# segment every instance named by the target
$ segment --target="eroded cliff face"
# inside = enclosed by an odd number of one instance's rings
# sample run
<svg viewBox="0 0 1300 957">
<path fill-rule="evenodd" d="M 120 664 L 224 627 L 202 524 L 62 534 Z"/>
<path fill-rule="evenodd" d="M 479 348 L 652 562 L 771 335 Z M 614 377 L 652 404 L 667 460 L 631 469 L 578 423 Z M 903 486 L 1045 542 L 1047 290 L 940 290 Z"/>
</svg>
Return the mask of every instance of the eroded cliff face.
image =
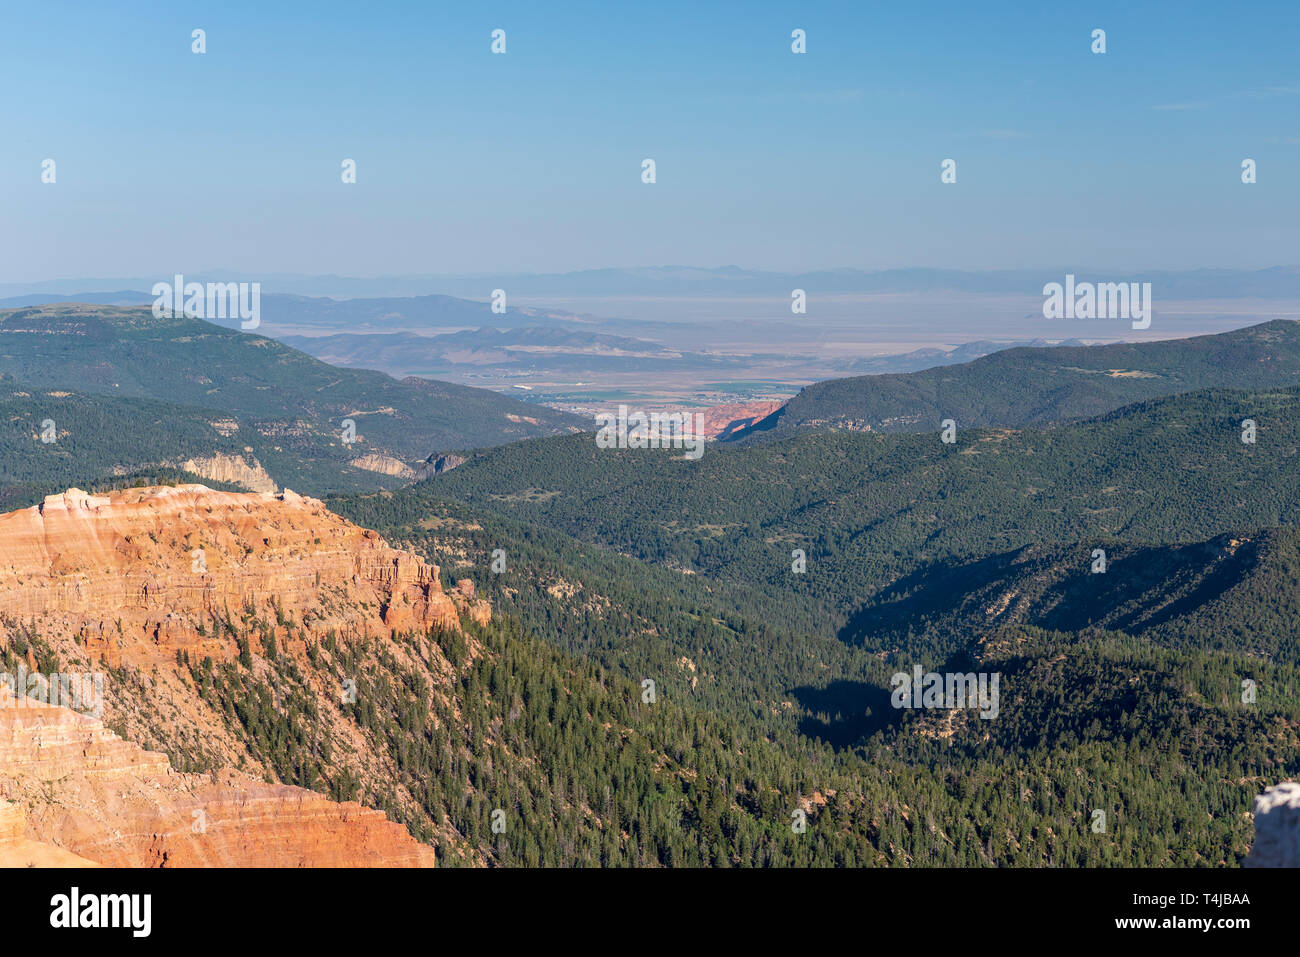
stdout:
<svg viewBox="0 0 1300 957">
<path fill-rule="evenodd" d="M 254 456 L 250 454 L 247 460 L 240 456 L 232 456 L 218 453 L 212 456 L 204 458 L 192 458 L 180 463 L 179 468 L 213 481 L 235 484 L 254 492 L 277 492 L 279 487 Z"/>
<path fill-rule="evenodd" d="M 0 866 L 114 866 L 118 867 L 261 866 L 275 867 L 434 866 L 434 849 L 417 842 L 382 813 L 351 802 L 335 803 L 314 792 L 278 784 L 269 784 L 230 770 L 211 775 L 175 773 L 165 756 L 130 744 L 105 729 L 101 722 L 64 708 L 16 699 L 0 684 Z"/>
<path fill-rule="evenodd" d="M 147 664 L 182 650 L 224 661 L 237 651 L 231 642 L 215 638 L 213 624 L 249 614 L 272 621 L 296 620 L 307 632 L 403 630 L 428 627 L 458 628 L 461 609 L 481 621 L 489 613 L 485 604 L 441 588 L 437 567 L 388 546 L 375 532 L 357 527 L 328 511 L 321 502 L 292 493 L 226 493 L 195 485 L 124 490 L 98 497 L 77 489 L 47 497 L 43 504 L 0 516 L 0 620 L 36 621 L 44 635 L 70 637 L 110 665 Z"/>
<path fill-rule="evenodd" d="M 352 467 L 407 479 L 415 478 L 416 471 L 403 462 L 390 456 L 379 454 L 367 454 L 354 459 L 349 462 Z"/>
<path fill-rule="evenodd" d="M 365 707 L 383 709 L 381 676 L 396 668 L 422 676 L 425 697 L 454 701 L 453 670 L 430 634 L 460 632 L 462 618 L 487 623 L 491 610 L 466 580 L 444 591 L 436 567 L 329 512 L 321 502 L 291 493 L 227 493 L 192 485 L 135 489 L 97 496 L 73 488 L 38 505 L 0 516 L 0 671 L 43 671 L 52 660 L 61 672 L 96 673 L 104 689 L 90 713 L 0 697 L 0 861 L 144 866 L 232 865 L 313 866 L 432 864 L 434 852 L 382 813 L 276 781 L 294 781 L 263 739 L 267 717 L 299 729 L 310 718 L 310 741 L 294 760 L 310 759 L 313 772 L 300 782 L 325 789 L 328 782 L 355 782 L 341 793 L 399 808 L 432 843 L 462 844 L 461 836 L 423 813 L 417 796 L 394 782 L 397 764 L 388 744 L 358 718 L 345 693 L 353 678 L 370 694 Z M 209 685 L 227 665 L 250 688 L 266 695 L 260 732 L 240 710 L 241 698 L 218 700 Z"/>
</svg>

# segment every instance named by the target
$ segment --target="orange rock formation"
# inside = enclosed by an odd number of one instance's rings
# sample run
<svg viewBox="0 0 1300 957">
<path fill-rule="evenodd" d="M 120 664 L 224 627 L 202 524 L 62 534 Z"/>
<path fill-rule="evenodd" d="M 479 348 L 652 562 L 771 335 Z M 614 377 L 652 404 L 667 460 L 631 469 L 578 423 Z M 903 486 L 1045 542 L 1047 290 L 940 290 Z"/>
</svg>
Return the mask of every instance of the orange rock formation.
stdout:
<svg viewBox="0 0 1300 957">
<path fill-rule="evenodd" d="M 734 403 L 720 404 L 700 410 L 704 414 L 703 431 L 708 438 L 723 438 L 751 425 L 770 414 L 785 403 L 779 401 L 755 401 L 746 403 Z"/>
<path fill-rule="evenodd" d="M 382 813 L 351 803 L 336 803 L 305 789 L 261 782 L 231 771 L 215 776 L 175 773 L 164 755 L 144 750 L 105 730 L 101 722 L 64 708 L 17 700 L 0 685 L 0 866 L 86 866 L 94 864 L 129 867 L 242 866 L 434 866 L 434 850 L 417 842 Z"/>
<path fill-rule="evenodd" d="M 126 490 L 98 496 L 76 489 L 47 497 L 43 504 L 0 516 L 0 619 L 35 620 L 50 634 L 74 634 L 93 656 L 101 654 L 110 666 L 174 657 L 179 649 L 224 660 L 233 646 L 212 636 L 211 619 L 238 617 L 248 608 L 271 622 L 288 615 L 312 632 L 458 627 L 461 607 L 481 622 L 491 613 L 485 603 L 441 590 L 437 567 L 388 546 L 377 533 L 357 527 L 328 511 L 321 502 L 292 493 L 230 493 L 187 485 Z"/>
<path fill-rule="evenodd" d="M 293 639 L 280 648 L 298 656 L 312 635 L 376 635 L 399 655 L 407 653 L 389 634 L 459 628 L 461 613 L 485 623 L 491 611 L 467 579 L 444 592 L 437 567 L 386 544 L 380 536 L 330 513 L 321 502 L 291 493 L 225 493 L 190 485 L 134 489 L 96 496 L 76 489 L 48 497 L 38 506 L 0 515 L 0 647 L 12 651 L 17 631 L 36 633 L 69 668 L 127 667 L 143 682 L 139 693 L 109 692 L 103 716 L 137 740 L 203 740 L 219 766 L 250 757 L 197 696 L 176 652 L 231 662 L 238 654 L 238 644 L 215 625 L 218 620 L 261 622 L 258 629 Z M 0 682 L 0 866 L 433 866 L 434 852 L 380 812 L 229 769 L 209 774 L 179 773 L 164 755 L 121 739 L 96 718 L 14 695 Z M 349 752 L 378 762 L 359 740 Z M 342 741 L 355 727 L 340 720 Z M 266 774 L 254 759 L 249 770 Z"/>
</svg>

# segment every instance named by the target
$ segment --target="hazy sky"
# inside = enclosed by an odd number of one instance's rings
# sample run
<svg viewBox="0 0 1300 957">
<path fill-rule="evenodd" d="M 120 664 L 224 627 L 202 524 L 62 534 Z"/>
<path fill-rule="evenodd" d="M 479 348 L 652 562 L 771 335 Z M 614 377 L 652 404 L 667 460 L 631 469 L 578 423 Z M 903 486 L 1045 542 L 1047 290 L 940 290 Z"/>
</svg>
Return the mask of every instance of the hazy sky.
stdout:
<svg viewBox="0 0 1300 957">
<path fill-rule="evenodd" d="M 1247 4 L 1017 3 L 430 3 L 96 3 L 7 3 L 0 35 L 0 211 L 0 282 L 221 270 L 355 275 L 558 270 L 671 263 L 795 270 L 839 266 L 1013 268 L 1071 264 L 1116 268 L 1259 267 L 1300 262 L 1300 5 L 1293 0 Z M 1258 161 L 1258 183 L 1242 185 L 1239 165 L 1247 156 Z M 940 163 L 957 160 L 957 184 L 940 184 Z M 795 27 L 807 31 L 807 54 L 790 52 Z M 657 184 L 640 182 L 645 157 L 657 161 Z M 339 180 L 345 157 L 357 162 L 356 185 Z M 1107 53 L 1089 51 L 1094 28 L 1106 30 Z M 506 30 L 507 54 L 489 51 L 495 28 Z M 190 52 L 194 28 L 206 30 L 207 53 Z M 46 157 L 57 162 L 54 185 L 39 181 Z"/>
</svg>

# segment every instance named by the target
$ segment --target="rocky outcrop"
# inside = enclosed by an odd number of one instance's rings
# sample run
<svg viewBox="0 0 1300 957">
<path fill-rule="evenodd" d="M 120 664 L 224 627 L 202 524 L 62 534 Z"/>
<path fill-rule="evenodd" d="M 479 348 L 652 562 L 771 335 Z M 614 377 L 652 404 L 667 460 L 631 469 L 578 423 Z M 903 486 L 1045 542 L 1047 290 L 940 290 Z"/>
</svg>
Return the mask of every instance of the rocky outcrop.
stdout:
<svg viewBox="0 0 1300 957">
<path fill-rule="evenodd" d="M 454 594 L 458 597 L 466 608 L 470 619 L 481 625 L 485 625 L 490 621 L 491 611 L 488 602 L 476 600 L 476 587 L 472 579 L 461 579 L 457 581 Z"/>
<path fill-rule="evenodd" d="M 265 783 L 231 770 L 209 775 L 177 774 L 164 756 L 123 741 L 97 721 L 64 708 L 15 699 L 0 684 L 0 866 L 90 866 L 96 864 L 119 867 L 254 866 L 279 867 L 434 866 L 435 853 L 381 813 L 350 802 L 336 803 L 302 788 Z"/>
<path fill-rule="evenodd" d="M 352 460 L 348 463 L 351 467 L 407 479 L 412 479 L 417 475 L 416 471 L 403 462 L 390 456 L 371 453 Z"/>
<path fill-rule="evenodd" d="M 1288 781 L 1269 788 L 1255 799 L 1254 819 L 1256 836 L 1254 845 L 1243 864 L 1249 867 L 1300 867 L 1300 782 Z"/>
<path fill-rule="evenodd" d="M 179 468 L 212 481 L 233 484 L 255 492 L 276 492 L 279 488 L 255 457 L 250 456 L 248 461 L 239 456 L 231 456 L 218 453 L 210 457 L 189 459 L 179 464 Z"/>
<path fill-rule="evenodd" d="M 194 485 L 123 490 L 98 497 L 77 489 L 46 497 L 44 504 L 0 516 L 0 620 L 34 622 L 44 635 L 74 636 L 81 647 L 112 666 L 174 658 L 178 649 L 224 661 L 234 653 L 233 643 L 219 638 L 216 623 L 250 615 L 271 623 L 292 621 L 309 634 L 459 627 L 461 610 L 483 617 L 485 605 L 459 592 L 445 593 L 436 568 L 412 553 L 391 549 L 377 533 L 354 525 L 328 511 L 321 502 L 292 493 L 226 493 Z"/>
<path fill-rule="evenodd" d="M 465 457 L 451 453 L 430 455 L 419 467 L 415 475 L 416 481 L 421 481 L 458 467 L 466 461 Z"/>
</svg>

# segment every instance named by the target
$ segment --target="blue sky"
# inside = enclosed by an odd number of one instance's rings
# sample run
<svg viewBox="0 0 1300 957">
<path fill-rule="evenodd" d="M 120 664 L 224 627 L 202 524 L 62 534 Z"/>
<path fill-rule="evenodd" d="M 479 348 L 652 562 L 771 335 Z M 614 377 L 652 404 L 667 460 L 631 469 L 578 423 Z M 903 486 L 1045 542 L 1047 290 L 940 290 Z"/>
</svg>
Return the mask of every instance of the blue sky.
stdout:
<svg viewBox="0 0 1300 957">
<path fill-rule="evenodd" d="M 0 282 L 221 270 L 357 275 L 543 271 L 671 263 L 797 270 L 832 267 L 1079 268 L 1263 267 L 1300 261 L 1300 3 L 1045 4 L 565 3 L 315 3 L 75 3 L 9 4 L 1 37 Z M 808 54 L 790 53 L 790 31 L 807 30 Z M 343 158 L 358 162 L 358 184 L 339 182 Z M 940 184 L 940 162 L 957 160 L 958 183 Z M 1240 162 L 1257 160 L 1258 184 L 1240 183 Z M 507 55 L 489 52 L 494 28 L 507 30 Z M 1090 53 L 1092 29 L 1106 29 L 1108 53 Z M 193 28 L 207 30 L 207 54 L 190 53 Z M 656 159 L 658 183 L 640 182 L 641 160 Z M 41 160 L 57 162 L 57 184 L 40 183 Z"/>
</svg>

